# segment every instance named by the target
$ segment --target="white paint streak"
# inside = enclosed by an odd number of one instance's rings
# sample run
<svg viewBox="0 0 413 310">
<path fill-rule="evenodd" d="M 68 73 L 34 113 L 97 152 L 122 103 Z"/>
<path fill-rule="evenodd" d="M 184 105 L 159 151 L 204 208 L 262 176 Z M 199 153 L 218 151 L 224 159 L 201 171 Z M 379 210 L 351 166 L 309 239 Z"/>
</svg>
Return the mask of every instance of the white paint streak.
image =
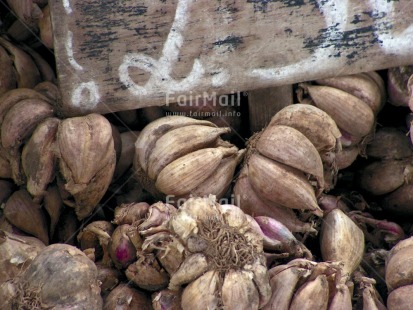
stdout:
<svg viewBox="0 0 413 310">
<path fill-rule="evenodd" d="M 286 80 L 294 76 L 303 75 L 306 71 L 311 72 L 312 68 L 319 62 L 325 67 L 329 61 L 329 57 L 334 51 L 334 47 L 333 45 L 329 47 L 320 47 L 309 57 L 301 60 L 296 63 L 281 67 L 277 67 L 261 69 L 253 69 L 248 75 L 265 80 L 281 79 Z M 331 1 L 324 4 L 322 0 L 318 0 L 319 7 L 324 17 L 326 25 L 324 26 L 327 28 L 332 27 L 336 27 L 337 31 L 331 30 L 329 40 L 340 40 L 344 36 L 342 32 L 346 30 L 347 22 L 347 15 L 350 3 L 349 0 Z"/>
<path fill-rule="evenodd" d="M 227 70 L 222 70 L 222 71 L 212 77 L 212 86 L 215 87 L 220 87 L 224 85 L 229 80 L 230 76 L 230 75 Z"/>
<path fill-rule="evenodd" d="M 178 60 L 181 47 L 184 41 L 182 33 L 184 32 L 188 22 L 189 16 L 188 10 L 191 3 L 197 0 L 179 0 L 175 13 L 175 17 L 165 43 L 159 60 L 154 59 L 146 55 L 135 53 L 131 53 L 124 56 L 122 63 L 118 70 L 120 81 L 128 88 L 130 92 L 136 96 L 147 96 L 158 93 L 162 90 L 165 94 L 193 90 L 201 81 L 205 71 L 199 59 L 195 59 L 193 65 L 191 72 L 183 79 L 179 80 L 175 80 L 170 76 L 173 67 Z M 152 74 L 144 86 L 139 85 L 134 82 L 129 73 L 129 67 L 139 68 Z M 222 85 L 229 79 L 229 75 L 223 75 L 215 79 L 215 83 Z"/>
<path fill-rule="evenodd" d="M 70 4 L 69 0 L 63 0 L 63 5 L 67 14 L 71 14 L 73 12 Z"/>
<path fill-rule="evenodd" d="M 78 107 L 82 109 L 90 110 L 94 108 L 98 104 L 100 100 L 100 96 L 98 87 L 95 81 L 86 82 L 79 84 L 73 92 L 71 100 L 72 100 L 72 106 Z"/>
<path fill-rule="evenodd" d="M 381 46 L 384 53 L 389 54 L 403 55 L 407 55 L 411 54 L 411 49 L 413 38 L 413 24 L 412 24 L 404 30 L 396 34 L 396 33 L 391 32 L 391 29 L 386 31 L 380 32 L 380 30 L 376 31 L 376 36 L 377 34 L 379 40 L 382 41 Z M 378 0 L 369 0 L 370 6 L 377 14 L 381 14 L 385 13 L 386 15 L 385 19 L 388 21 L 393 23 L 396 22 L 397 14 L 394 7 L 394 2 L 390 2 Z M 375 22 L 383 22 L 381 19 Z"/>
<path fill-rule="evenodd" d="M 74 69 L 79 70 L 83 70 L 83 67 L 77 63 L 78 62 L 74 59 L 73 46 L 73 33 L 70 31 L 68 31 L 68 32 L 65 44 L 66 51 L 68 58 L 68 60 L 70 64 Z"/>
</svg>

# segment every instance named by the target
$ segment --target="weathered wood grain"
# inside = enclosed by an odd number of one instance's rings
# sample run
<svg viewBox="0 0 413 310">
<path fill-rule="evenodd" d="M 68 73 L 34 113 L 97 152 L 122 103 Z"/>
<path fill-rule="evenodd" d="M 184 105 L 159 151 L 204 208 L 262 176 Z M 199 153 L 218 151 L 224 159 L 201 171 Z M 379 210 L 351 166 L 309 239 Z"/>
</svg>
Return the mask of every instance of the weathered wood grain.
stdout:
<svg viewBox="0 0 413 310">
<path fill-rule="evenodd" d="M 83 114 L 92 111 L 101 113 L 164 104 L 180 95 L 198 94 L 225 93 L 282 85 L 329 76 L 381 69 L 399 65 L 413 63 L 413 4 L 411 0 L 258 0 L 237 1 L 233 0 L 121 0 L 50 0 L 55 38 L 55 49 L 60 85 L 63 92 L 62 110 L 66 115 Z"/>
</svg>

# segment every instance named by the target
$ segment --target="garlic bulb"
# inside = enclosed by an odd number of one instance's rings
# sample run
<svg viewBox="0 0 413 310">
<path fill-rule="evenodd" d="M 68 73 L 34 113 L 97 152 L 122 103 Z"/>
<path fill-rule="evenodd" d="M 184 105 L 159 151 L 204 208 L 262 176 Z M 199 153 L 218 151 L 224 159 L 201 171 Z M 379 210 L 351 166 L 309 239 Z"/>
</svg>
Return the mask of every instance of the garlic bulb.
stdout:
<svg viewBox="0 0 413 310">
<path fill-rule="evenodd" d="M 260 309 L 268 302 L 270 295 L 270 289 L 268 275 L 263 254 L 263 247 L 261 235 L 257 234 L 244 213 L 236 207 L 222 206 L 215 201 L 215 196 L 211 195 L 207 198 L 189 198 L 167 222 L 168 230 L 156 233 L 146 239 L 143 246 L 146 255 L 160 251 L 165 255 L 157 255 L 158 258 L 169 256 L 174 256 L 181 261 L 172 268 L 169 260 L 169 268 L 165 268 L 170 273 L 169 290 L 176 291 L 182 290 L 182 298 L 181 305 L 183 309 L 215 309 L 221 307 L 228 309 Z M 162 259 L 158 259 L 162 266 Z M 165 237 L 169 234 L 169 240 Z"/>
<path fill-rule="evenodd" d="M 300 84 L 298 92 L 299 101 L 313 104 L 330 115 L 340 129 L 342 136 L 341 141 L 344 149 L 351 148 L 357 145 L 360 153 L 364 154 L 365 145 L 375 128 L 376 116 L 383 106 L 386 99 L 386 95 L 384 83 L 380 76 L 375 72 L 368 72 L 349 75 L 341 76 L 317 80 L 314 84 L 305 83 Z M 356 158 L 354 150 L 350 153 L 354 155 L 343 162 L 339 161 L 338 169 L 342 169 L 346 167 L 350 164 L 350 160 L 354 161 Z"/>
<path fill-rule="evenodd" d="M 231 144 L 222 140 L 219 136 L 230 132 L 230 128 L 219 128 L 214 124 L 208 121 L 198 120 L 182 116 L 169 116 L 155 120 L 144 128 L 140 134 L 135 144 L 136 149 L 134 163 L 134 167 L 137 172 L 137 177 L 148 191 L 158 197 L 165 195 L 172 195 L 178 198 L 193 196 L 202 196 L 210 194 L 217 195 L 219 199 L 224 195 L 232 180 L 237 165 L 244 154 Z"/>
<path fill-rule="evenodd" d="M 237 204 L 247 213 L 254 216 L 261 215 L 273 217 L 285 225 L 293 232 L 315 232 L 311 225 L 301 222 L 300 215 L 311 213 L 318 217 L 322 217 L 323 213 L 317 203 L 317 198 L 324 189 L 331 186 L 324 181 L 330 174 L 334 174 L 334 159 L 336 151 L 340 149 L 340 133 L 334 121 L 324 112 L 316 107 L 304 104 L 295 104 L 286 107 L 279 111 L 272 119 L 269 125 L 261 132 L 252 137 L 248 143 L 248 148 L 244 166 L 234 188 Z M 309 217 L 302 216 L 307 222 Z"/>
<path fill-rule="evenodd" d="M 339 261 L 343 262 L 343 266 L 342 271 L 344 275 L 351 275 L 359 265 L 364 255 L 364 235 L 362 231 L 344 212 L 339 209 L 334 209 L 325 216 L 321 230 L 321 252 L 324 261 Z"/>
</svg>

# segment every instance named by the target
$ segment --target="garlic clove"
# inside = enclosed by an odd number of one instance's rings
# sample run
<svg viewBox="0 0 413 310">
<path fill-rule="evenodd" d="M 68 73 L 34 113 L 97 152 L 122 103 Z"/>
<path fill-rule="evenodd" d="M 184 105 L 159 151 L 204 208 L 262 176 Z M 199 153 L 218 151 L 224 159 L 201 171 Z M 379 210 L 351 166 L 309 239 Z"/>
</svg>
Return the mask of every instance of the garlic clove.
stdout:
<svg viewBox="0 0 413 310">
<path fill-rule="evenodd" d="M 153 294 L 152 297 L 152 306 L 154 310 L 181 310 L 181 296 L 182 292 L 180 291 L 172 291 L 165 289 L 160 291 Z"/>
<path fill-rule="evenodd" d="M 406 183 L 409 183 L 413 177 L 413 162 L 410 158 L 405 160 L 386 160 L 373 162 L 360 171 L 359 180 L 360 187 L 375 196 L 382 195 L 392 192 Z"/>
<path fill-rule="evenodd" d="M 138 260 L 135 262 L 129 265 L 125 272 L 126 277 L 136 285 L 141 288 L 150 291 L 157 291 L 163 289 L 167 287 L 169 281 L 169 277 L 167 273 L 159 264 L 153 254 L 145 254 L 139 251 L 138 250 L 137 255 Z"/>
<path fill-rule="evenodd" d="M 26 190 L 22 189 L 13 193 L 6 202 L 4 206 L 4 215 L 9 222 L 21 230 L 38 238 L 45 244 L 48 245 L 49 241 L 48 226 L 45 214 L 40 204 L 34 202 L 29 193 Z"/>
<path fill-rule="evenodd" d="M 180 196 L 189 193 L 204 181 L 213 173 L 214 173 L 223 158 L 236 154 L 239 150 L 235 147 L 227 148 L 221 147 L 216 148 L 207 148 L 195 151 L 179 158 L 168 165 L 160 172 L 156 181 L 155 185 L 158 190 L 168 195 Z"/>
<path fill-rule="evenodd" d="M 316 216 L 322 216 L 322 212 L 317 203 L 314 191 L 312 187 L 303 173 L 295 169 L 269 159 L 258 154 L 253 154 L 248 161 L 248 171 L 251 184 L 256 193 L 264 197 L 264 198 L 277 204 L 288 208 L 312 211 Z"/>
<path fill-rule="evenodd" d="M 131 225 L 144 219 L 145 218 L 150 207 L 149 203 L 143 202 L 135 203 L 122 204 L 116 207 L 114 211 L 114 219 L 112 222 L 117 225 L 127 224 Z"/>
<path fill-rule="evenodd" d="M 367 145 L 366 149 L 366 153 L 368 157 L 370 157 L 384 160 L 385 159 L 401 159 L 413 156 L 413 152 L 411 148 L 409 138 L 407 137 L 405 132 L 397 128 L 389 127 L 384 127 L 377 130 L 374 135 L 374 139 Z"/>
<path fill-rule="evenodd" d="M 408 285 L 401 287 L 393 291 L 388 295 L 387 302 L 387 306 L 389 310 L 410 309 L 413 303 L 413 294 L 412 296 L 413 285 Z"/>
<path fill-rule="evenodd" d="M 48 184 L 54 179 L 57 160 L 55 150 L 56 133 L 60 120 L 56 118 L 49 118 L 40 124 L 39 124 L 28 141 L 23 148 L 22 157 L 22 167 L 27 179 L 27 190 L 35 197 L 41 198 L 45 193 Z"/>
<path fill-rule="evenodd" d="M 259 262 L 255 262 L 252 266 L 251 270 L 253 274 L 253 281 L 257 290 L 258 290 L 259 298 L 259 309 L 263 308 L 268 303 L 271 298 L 271 294 L 272 292 L 270 284 L 268 271 L 266 267 L 264 266 Z"/>
<path fill-rule="evenodd" d="M 307 282 L 299 288 L 292 300 L 289 310 L 306 310 L 323 309 L 327 310 L 328 303 L 329 297 L 329 288 L 327 279 L 326 275 L 322 274 L 317 277 L 313 280 Z"/>
<path fill-rule="evenodd" d="M 168 165 L 175 160 L 183 156 L 198 150 L 209 147 L 218 139 L 220 135 L 229 132 L 231 128 L 217 128 L 209 126 L 194 125 L 190 125 L 171 130 L 158 139 L 149 157 L 147 173 L 151 179 L 155 180 L 159 173 Z"/>
<path fill-rule="evenodd" d="M 407 247 L 400 248 L 395 252 L 391 251 L 389 258 L 386 264 L 386 268 L 385 273 L 386 277 L 386 283 L 389 290 L 390 291 L 394 290 L 400 287 L 413 284 L 413 270 L 411 267 L 413 263 L 413 258 L 411 254 L 412 246 L 405 246 Z"/>
<path fill-rule="evenodd" d="M 227 191 L 233 179 L 234 174 L 237 166 L 244 156 L 245 150 L 239 150 L 237 154 L 223 159 L 217 168 L 215 172 L 210 175 L 207 179 L 189 193 L 193 196 L 197 196 L 201 197 L 209 195 L 209 194 L 214 195 L 219 199 L 223 197 Z"/>
<path fill-rule="evenodd" d="M 247 214 L 254 216 L 267 216 L 276 219 L 282 223 L 293 232 L 303 232 L 316 233 L 315 229 L 310 225 L 312 224 L 300 221 L 292 209 L 279 206 L 275 203 L 264 201 L 262 197 L 258 197 L 257 193 L 253 190 L 248 177 L 248 170 L 246 166 L 243 167 L 234 187 L 234 191 L 235 203 Z"/>
<path fill-rule="evenodd" d="M 173 235 L 168 232 L 159 232 L 155 234 L 147 237 L 146 236 L 142 246 L 143 253 L 155 251 L 157 259 L 164 269 L 171 275 L 175 273 L 181 265 L 184 259 L 185 252 L 185 248 L 177 238 Z"/>
<path fill-rule="evenodd" d="M 290 303 L 293 297 L 296 286 L 302 275 L 302 271 L 295 267 L 291 267 L 287 268 L 284 266 L 278 266 L 280 270 L 276 271 L 274 267 L 269 271 L 276 274 L 270 278 L 270 284 L 272 291 L 271 299 L 263 309 L 266 310 L 278 309 L 281 310 L 289 310 Z"/>
<path fill-rule="evenodd" d="M 325 216 L 321 229 L 321 252 L 324 261 L 342 261 L 344 265 L 342 271 L 343 275 L 351 275 L 355 269 L 359 266 L 364 254 L 364 235 L 360 228 L 343 212 L 339 209 L 334 209 Z"/>
<path fill-rule="evenodd" d="M 169 284 L 169 290 L 177 290 L 183 285 L 192 282 L 208 270 L 208 263 L 207 259 L 205 255 L 200 253 L 196 253 L 189 256 L 185 259 L 179 267 L 172 275 Z"/>
<path fill-rule="evenodd" d="M 382 101 L 380 89 L 376 82 L 372 80 L 369 76 L 360 73 L 358 74 L 348 75 L 316 80 L 317 84 L 336 88 L 346 92 L 360 99 L 366 103 L 372 110 L 376 115 L 382 107 Z"/>
<path fill-rule="evenodd" d="M 279 111 L 271 120 L 269 127 L 276 125 L 285 125 L 296 129 L 306 136 L 321 154 L 325 152 L 334 151 L 342 148 L 339 140 L 341 133 L 332 117 L 321 109 L 311 105 L 305 104 L 294 104 L 286 107 Z"/>
<path fill-rule="evenodd" d="M 291 127 L 281 125 L 277 126 L 274 125 L 269 127 L 262 132 L 256 143 L 257 150 L 264 156 L 278 162 L 297 169 L 316 178 L 318 185 L 322 190 L 324 186 L 323 164 L 319 154 L 316 148 L 306 136 L 299 131 Z"/>
<path fill-rule="evenodd" d="M 257 290 L 254 284 L 251 280 L 253 276 L 251 272 L 239 270 L 229 270 L 226 274 L 223 282 L 221 295 L 224 308 L 230 310 L 248 310 L 259 309 L 259 295 Z"/>
<path fill-rule="evenodd" d="M 207 121 L 198 120 L 187 117 L 181 116 L 165 116 L 167 117 L 160 118 L 150 123 L 144 128 L 136 141 L 135 146 L 135 150 L 136 150 L 134 163 L 135 167 L 138 162 L 143 171 L 147 171 L 149 157 L 158 139 L 171 130 L 182 127 L 186 126 L 195 125 L 201 125 L 215 127 L 217 126 L 212 123 Z"/>
<path fill-rule="evenodd" d="M 302 87 L 308 92 L 317 107 L 329 114 L 336 123 L 338 127 L 342 128 L 351 135 L 355 137 L 363 137 L 370 133 L 374 127 L 375 117 L 372 109 L 362 100 L 344 91 L 333 87 L 325 86 L 303 85 Z"/>
<path fill-rule="evenodd" d="M 181 305 L 183 310 L 194 310 L 215 309 L 218 307 L 219 301 L 218 295 L 219 281 L 219 276 L 217 271 L 212 271 L 207 271 L 207 272 L 184 288 L 182 295 L 182 301 Z"/>
<path fill-rule="evenodd" d="M 348 286 L 344 284 L 340 284 L 336 286 L 336 291 L 333 297 L 328 309 L 331 310 L 352 310 L 352 304 L 351 295 Z"/>
</svg>

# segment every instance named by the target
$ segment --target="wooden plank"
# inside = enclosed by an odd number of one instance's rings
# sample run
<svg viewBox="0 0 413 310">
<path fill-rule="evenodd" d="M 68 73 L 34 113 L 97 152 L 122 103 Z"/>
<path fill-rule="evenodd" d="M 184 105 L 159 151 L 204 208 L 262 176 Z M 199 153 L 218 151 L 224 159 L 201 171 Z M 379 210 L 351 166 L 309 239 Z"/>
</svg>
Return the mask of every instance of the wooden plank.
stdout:
<svg viewBox="0 0 413 310">
<path fill-rule="evenodd" d="M 341 74 L 382 69 L 394 66 L 413 63 L 413 2 L 409 0 L 249 0 L 245 1 L 223 0 L 138 0 L 50 0 L 55 40 L 55 51 L 60 84 L 63 94 L 62 110 L 66 115 L 83 114 L 92 111 L 103 113 L 156 105 L 163 105 L 176 100 L 177 96 L 220 94 L 283 85 Z"/>
<path fill-rule="evenodd" d="M 291 84 L 276 87 L 254 90 L 248 92 L 249 127 L 251 132 L 257 132 L 264 128 L 270 121 L 273 116 L 280 110 L 288 105 L 293 104 L 293 88 Z"/>
</svg>

